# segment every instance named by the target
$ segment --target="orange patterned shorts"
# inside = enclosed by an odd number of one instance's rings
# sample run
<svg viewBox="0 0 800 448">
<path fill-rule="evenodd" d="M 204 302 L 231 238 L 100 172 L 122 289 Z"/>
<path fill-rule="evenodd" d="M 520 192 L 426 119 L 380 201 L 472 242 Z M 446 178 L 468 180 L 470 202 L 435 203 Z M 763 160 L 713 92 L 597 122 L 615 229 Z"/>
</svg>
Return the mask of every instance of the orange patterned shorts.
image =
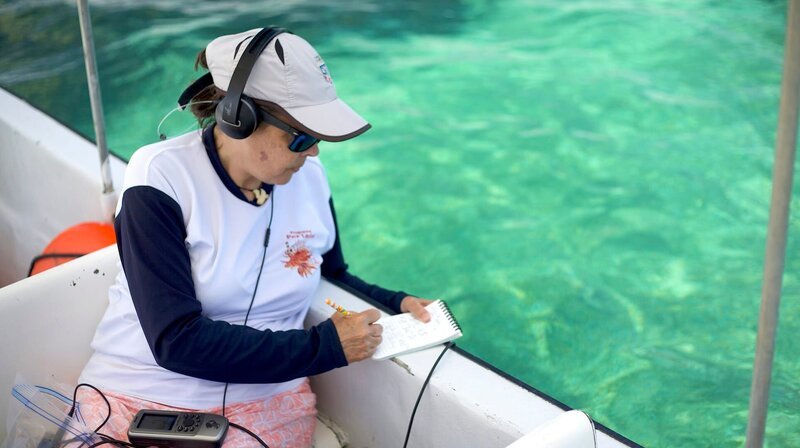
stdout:
<svg viewBox="0 0 800 448">
<path fill-rule="evenodd" d="M 271 447 L 302 448 L 310 447 L 316 422 L 316 399 L 307 379 L 295 388 L 266 399 L 226 405 L 225 415 L 230 421 L 238 424 L 255 433 Z M 116 439 L 127 441 L 127 429 L 138 410 L 145 409 L 202 412 L 222 414 L 221 406 L 202 410 L 192 410 L 174 407 L 109 392 L 103 391 L 111 406 L 111 417 L 99 431 Z M 81 411 L 89 428 L 95 428 L 105 419 L 108 409 L 101 397 L 95 392 L 84 389 L 80 394 Z M 223 443 L 223 448 L 230 448 L 259 446 L 258 442 L 249 435 L 236 428 L 230 427 Z"/>
</svg>

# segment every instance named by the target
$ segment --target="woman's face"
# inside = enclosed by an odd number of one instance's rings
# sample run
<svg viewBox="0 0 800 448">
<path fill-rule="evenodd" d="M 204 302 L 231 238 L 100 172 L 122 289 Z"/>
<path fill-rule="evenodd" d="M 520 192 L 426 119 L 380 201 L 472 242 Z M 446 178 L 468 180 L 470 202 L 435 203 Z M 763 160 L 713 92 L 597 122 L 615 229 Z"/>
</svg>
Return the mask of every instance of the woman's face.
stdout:
<svg viewBox="0 0 800 448">
<path fill-rule="evenodd" d="M 263 182 L 275 185 L 282 185 L 288 183 L 293 175 L 303 166 L 307 157 L 316 157 L 319 153 L 319 147 L 315 144 L 304 152 L 298 153 L 290 151 L 288 147 L 294 137 L 286 132 L 273 126 L 261 123 L 254 133 L 243 141 L 247 148 L 245 152 L 246 161 L 244 168 L 251 176 Z"/>
</svg>

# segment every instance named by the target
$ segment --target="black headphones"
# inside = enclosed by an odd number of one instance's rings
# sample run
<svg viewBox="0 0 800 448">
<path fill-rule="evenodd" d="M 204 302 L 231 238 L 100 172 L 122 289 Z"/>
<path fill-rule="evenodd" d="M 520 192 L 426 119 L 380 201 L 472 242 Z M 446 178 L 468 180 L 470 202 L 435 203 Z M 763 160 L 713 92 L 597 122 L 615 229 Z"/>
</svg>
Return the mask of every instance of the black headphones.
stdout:
<svg viewBox="0 0 800 448">
<path fill-rule="evenodd" d="M 261 30 L 251 39 L 244 51 L 232 75 L 226 95 L 217 105 L 215 112 L 217 127 L 225 134 L 235 139 L 244 139 L 250 136 L 257 128 L 261 120 L 261 115 L 258 108 L 252 99 L 243 93 L 250 74 L 260 55 L 269 43 L 278 35 L 290 32 L 280 27 L 269 27 Z M 211 73 L 207 73 L 189 86 L 180 96 L 178 102 L 179 107 L 183 108 L 203 89 L 214 83 Z"/>
</svg>

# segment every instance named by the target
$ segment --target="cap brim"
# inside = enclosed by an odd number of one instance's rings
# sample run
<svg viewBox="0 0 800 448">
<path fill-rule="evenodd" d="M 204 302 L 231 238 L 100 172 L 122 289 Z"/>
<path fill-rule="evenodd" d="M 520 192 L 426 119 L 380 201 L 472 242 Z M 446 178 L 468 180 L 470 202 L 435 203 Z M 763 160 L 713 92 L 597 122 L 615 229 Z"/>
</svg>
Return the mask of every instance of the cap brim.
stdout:
<svg viewBox="0 0 800 448">
<path fill-rule="evenodd" d="M 325 104 L 312 106 L 289 108 L 284 109 L 297 123 L 299 129 L 321 140 L 334 142 L 347 140 L 363 133 L 371 127 L 369 123 L 353 110 L 342 100 L 338 98 Z"/>
</svg>

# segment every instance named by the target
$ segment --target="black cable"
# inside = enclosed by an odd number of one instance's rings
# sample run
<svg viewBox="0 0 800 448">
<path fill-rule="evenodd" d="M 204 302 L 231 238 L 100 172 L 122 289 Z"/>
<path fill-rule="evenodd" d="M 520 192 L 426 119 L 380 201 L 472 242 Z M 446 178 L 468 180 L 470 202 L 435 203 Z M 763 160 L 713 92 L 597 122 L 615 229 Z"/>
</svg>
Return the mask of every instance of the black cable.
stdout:
<svg viewBox="0 0 800 448">
<path fill-rule="evenodd" d="M 403 447 L 406 448 L 409 438 L 415 416 L 418 406 L 435 369 L 439 362 L 442 358 L 446 351 L 450 348 L 455 345 L 452 341 L 448 341 L 450 342 L 445 343 L 445 347 L 440 354 L 436 360 L 431 368 L 427 377 L 424 382 L 417 399 L 415 404 L 410 418 L 408 427 L 404 442 Z"/>
<path fill-rule="evenodd" d="M 275 189 L 273 188 L 270 199 L 270 216 L 267 228 L 265 233 L 264 248 L 259 270 L 250 303 L 247 310 L 243 325 L 246 326 L 255 298 L 262 273 L 268 248 L 271 230 L 271 226 L 274 214 L 274 197 Z M 258 436 L 249 430 L 239 425 L 229 421 L 230 426 L 236 427 L 250 435 L 259 441 L 264 447 L 269 448 L 267 444 L 262 441 Z M 227 381 L 224 388 L 222 404 L 222 416 L 225 417 L 226 397 L 229 383 Z"/>
<path fill-rule="evenodd" d="M 237 424 L 230 421 L 229 420 L 229 425 L 232 427 L 236 428 L 248 434 L 259 442 L 263 447 L 268 448 L 270 447 L 257 435 L 253 432 L 240 425 Z"/>
<path fill-rule="evenodd" d="M 263 269 L 271 232 L 271 226 L 274 214 L 274 188 L 272 189 L 270 200 L 270 217 L 265 234 L 264 246 L 264 250 L 262 254 L 262 258 L 255 286 L 253 292 L 243 325 L 246 326 L 254 301 Z M 225 417 L 226 396 L 229 383 L 226 382 L 224 389 L 222 404 L 222 416 Z"/>
<path fill-rule="evenodd" d="M 88 448 L 94 448 L 102 445 L 109 444 L 116 444 L 120 443 L 120 442 L 113 440 L 104 440 L 102 441 L 89 446 Z"/>
<path fill-rule="evenodd" d="M 98 431 L 107 423 L 110 418 L 111 412 L 111 408 L 110 403 L 101 390 L 91 384 L 85 383 L 79 383 L 74 389 L 73 394 L 72 405 L 67 415 L 72 418 L 77 406 L 77 393 L 80 387 L 88 387 L 96 391 L 105 402 L 108 410 L 108 414 L 101 424 L 92 431 L 95 433 L 103 440 L 88 447 L 91 448 L 105 444 L 112 443 L 122 446 L 132 447 L 136 447 L 136 445 L 123 441 L 117 440 Z M 72 442 L 74 439 L 62 442 L 62 446 Z M 87 442 L 83 442 L 80 446 L 83 446 Z"/>
<path fill-rule="evenodd" d="M 85 383 L 79 383 L 75 388 L 73 394 L 72 406 L 67 415 L 72 418 L 76 408 L 77 401 L 76 401 L 78 389 L 83 386 L 88 387 L 94 390 L 99 394 L 106 404 L 108 409 L 108 413 L 106 417 L 103 421 L 94 431 L 96 433 L 107 423 L 110 417 L 111 413 L 111 407 L 109 402 L 103 393 L 96 387 L 92 385 Z"/>
<path fill-rule="evenodd" d="M 94 448 L 106 444 L 113 444 L 119 446 L 137 448 L 144 448 L 140 445 L 137 445 L 132 443 L 120 440 L 115 439 L 107 435 L 98 433 L 102 440 L 101 441 L 89 446 L 88 448 Z"/>
<path fill-rule="evenodd" d="M 86 445 L 90 448 L 107 444 L 114 444 L 120 446 L 138 448 L 145 448 L 145 447 L 121 440 L 115 439 L 105 434 L 101 433 L 96 433 L 100 438 L 102 442 L 97 442 L 91 445 L 84 441 L 76 448 L 80 448 Z M 74 438 L 60 442 L 56 447 L 65 447 L 72 443 L 77 441 L 81 437 L 76 437 Z"/>
</svg>

